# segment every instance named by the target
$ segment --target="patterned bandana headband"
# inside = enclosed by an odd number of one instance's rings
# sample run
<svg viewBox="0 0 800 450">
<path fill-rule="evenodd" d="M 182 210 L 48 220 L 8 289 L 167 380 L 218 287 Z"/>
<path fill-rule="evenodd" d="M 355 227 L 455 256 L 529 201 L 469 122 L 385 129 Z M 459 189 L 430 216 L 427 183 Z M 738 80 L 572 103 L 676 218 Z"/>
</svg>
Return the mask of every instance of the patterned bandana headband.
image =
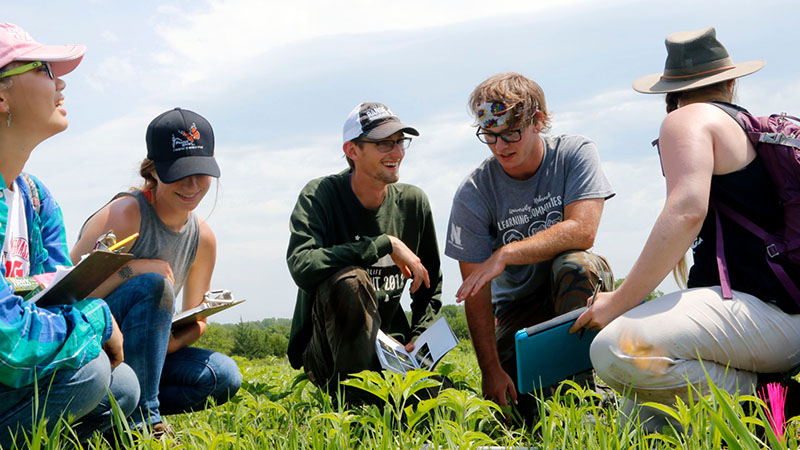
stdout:
<svg viewBox="0 0 800 450">
<path fill-rule="evenodd" d="M 481 127 L 485 129 L 496 127 L 504 125 L 511 115 L 504 104 L 500 103 L 485 102 L 476 104 L 476 113 L 478 121 Z"/>
</svg>

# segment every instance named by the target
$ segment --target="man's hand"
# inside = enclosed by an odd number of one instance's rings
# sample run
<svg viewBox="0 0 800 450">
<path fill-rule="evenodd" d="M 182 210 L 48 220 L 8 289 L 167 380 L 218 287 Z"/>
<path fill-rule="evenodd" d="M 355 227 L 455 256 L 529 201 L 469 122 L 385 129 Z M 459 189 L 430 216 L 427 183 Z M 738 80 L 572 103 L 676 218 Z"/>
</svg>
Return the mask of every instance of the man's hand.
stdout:
<svg viewBox="0 0 800 450">
<path fill-rule="evenodd" d="M 394 236 L 388 235 L 392 245 L 392 250 L 391 257 L 394 263 L 398 266 L 405 277 L 411 279 L 410 293 L 416 292 L 424 282 L 426 288 L 430 288 L 430 282 L 428 273 L 418 256 L 405 245 L 401 240 Z"/>
<path fill-rule="evenodd" d="M 505 410 L 509 405 L 507 399 L 507 395 L 516 406 L 517 403 L 516 388 L 510 377 L 499 365 L 495 370 L 484 372 L 482 378 L 482 388 L 484 397 L 496 403 Z"/>
<path fill-rule="evenodd" d="M 502 273 L 505 269 L 506 265 L 502 260 L 500 252 L 501 249 L 497 249 L 486 261 L 477 265 L 465 279 L 456 294 L 456 299 L 458 303 L 462 302 L 468 298 L 476 295 L 484 286 Z"/>
<path fill-rule="evenodd" d="M 112 368 L 118 367 L 117 366 L 124 361 L 123 346 L 123 335 L 116 321 L 113 316 L 111 316 L 112 324 L 112 336 L 107 340 L 103 346 L 103 348 L 109 359 Z"/>
</svg>

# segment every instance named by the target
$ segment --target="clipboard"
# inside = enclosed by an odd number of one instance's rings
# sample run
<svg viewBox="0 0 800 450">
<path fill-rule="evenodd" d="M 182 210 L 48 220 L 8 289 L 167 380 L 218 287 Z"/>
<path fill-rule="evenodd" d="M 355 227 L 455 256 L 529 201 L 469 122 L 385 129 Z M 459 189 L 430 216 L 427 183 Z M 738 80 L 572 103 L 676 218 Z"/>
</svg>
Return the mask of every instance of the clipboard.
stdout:
<svg viewBox="0 0 800 450">
<path fill-rule="evenodd" d="M 129 261 L 134 256 L 129 253 L 118 253 L 100 250 L 95 250 L 74 266 L 62 277 L 30 299 L 39 307 L 44 307 L 56 305 L 69 305 L 84 299 L 98 286 Z"/>
<path fill-rule="evenodd" d="M 174 316 L 172 322 L 172 329 L 176 329 L 219 312 L 246 301 L 245 298 L 241 300 L 223 302 L 203 302 L 198 306 L 187 311 L 185 311 Z"/>
<path fill-rule="evenodd" d="M 517 364 L 517 387 L 520 393 L 525 393 L 560 382 L 568 377 L 592 368 L 589 352 L 591 343 L 600 330 L 586 330 L 582 338 L 576 333 L 570 334 L 568 330 L 576 320 L 588 307 L 582 307 L 547 321 L 518 331 L 515 335 L 515 341 Z"/>
</svg>

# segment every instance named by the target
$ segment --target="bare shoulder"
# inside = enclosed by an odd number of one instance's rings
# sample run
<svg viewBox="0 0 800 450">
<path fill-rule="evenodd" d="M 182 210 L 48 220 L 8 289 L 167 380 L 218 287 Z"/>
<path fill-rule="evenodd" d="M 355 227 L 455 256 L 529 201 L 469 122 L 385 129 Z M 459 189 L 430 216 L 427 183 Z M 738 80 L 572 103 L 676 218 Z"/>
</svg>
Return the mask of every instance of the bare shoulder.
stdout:
<svg viewBox="0 0 800 450">
<path fill-rule="evenodd" d="M 199 231 L 198 250 L 198 254 L 210 255 L 216 253 L 216 240 L 214 232 L 206 222 L 198 219 Z"/>
<path fill-rule="evenodd" d="M 705 103 L 693 103 L 679 108 L 667 115 L 662 124 L 661 132 L 689 133 L 706 132 L 714 133 L 725 130 L 738 127 L 735 121 L 725 112 L 721 109 L 711 104 Z"/>
<path fill-rule="evenodd" d="M 123 238 L 128 235 L 138 232 L 140 227 L 141 215 L 137 201 L 134 197 L 125 195 L 112 201 L 99 210 L 87 223 L 86 231 L 91 233 L 93 231 L 99 235 L 112 228 L 119 239 Z"/>
<path fill-rule="evenodd" d="M 134 223 L 137 229 L 139 228 L 141 217 L 141 213 L 137 199 L 129 195 L 125 195 L 110 202 L 106 207 L 108 210 L 110 216 L 112 216 L 114 221 L 121 222 L 130 222 Z"/>
<path fill-rule="evenodd" d="M 137 200 L 130 196 L 123 196 L 112 201 L 101 208 L 98 212 L 88 219 L 81 231 L 79 240 L 70 252 L 73 262 L 81 255 L 91 251 L 97 239 L 111 229 L 118 239 L 122 239 L 140 231 L 141 216 Z"/>
</svg>

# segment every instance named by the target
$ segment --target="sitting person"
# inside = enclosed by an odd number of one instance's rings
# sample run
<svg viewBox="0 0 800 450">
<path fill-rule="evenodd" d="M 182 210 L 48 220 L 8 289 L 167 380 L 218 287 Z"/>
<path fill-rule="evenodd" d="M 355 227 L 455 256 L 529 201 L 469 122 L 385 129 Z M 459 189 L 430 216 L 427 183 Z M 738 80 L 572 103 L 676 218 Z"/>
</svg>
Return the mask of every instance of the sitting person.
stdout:
<svg viewBox="0 0 800 450">
<path fill-rule="evenodd" d="M 82 59 L 85 49 L 82 45 L 47 46 L 37 43 L 23 30 L 14 24 L 0 23 L 0 169 L 0 240 L 3 244 L 0 259 L 0 357 L 0 448 L 9 448 L 15 441 L 19 445 L 26 442 L 20 431 L 28 432 L 43 420 L 47 420 L 47 429 L 51 430 L 61 418 L 74 417 L 78 424 L 75 429 L 79 439 L 85 439 L 95 430 L 103 431 L 111 426 L 111 403 L 108 396 L 109 389 L 125 415 L 131 414 L 138 400 L 139 388 L 134 372 L 123 363 L 122 335 L 104 301 L 91 297 L 73 304 L 40 308 L 16 295 L 5 277 L 22 277 L 56 271 L 56 265 L 71 266 L 67 247 L 61 210 L 47 188 L 38 180 L 22 171 L 31 153 L 40 142 L 66 129 L 68 124 L 62 104 L 65 84 L 61 77 L 75 69 Z"/>
<path fill-rule="evenodd" d="M 125 337 L 125 353 L 128 362 L 138 376 L 142 391 L 138 411 L 134 412 L 133 421 L 140 426 L 150 424 L 157 433 L 172 431 L 162 422 L 162 415 L 175 414 L 204 408 L 209 398 L 221 405 L 237 392 L 241 383 L 241 374 L 235 362 L 224 354 L 189 346 L 199 339 L 207 327 L 205 318 L 170 333 L 174 298 L 183 288 L 183 311 L 198 306 L 209 289 L 216 256 L 216 241 L 211 228 L 193 213 L 208 191 L 213 177 L 219 177 L 220 172 L 214 157 L 214 135 L 210 124 L 201 116 L 189 110 L 176 108 L 158 116 L 149 124 L 146 135 L 147 157 L 141 164 L 140 173 L 145 181 L 143 188 L 120 193 L 87 220 L 71 253 L 73 262 L 92 250 L 97 240 L 110 230 L 121 239 L 139 232 L 139 237 L 128 247 L 134 258 L 100 286 L 96 292 L 103 294 Z"/>
<path fill-rule="evenodd" d="M 338 173 L 309 181 L 300 193 L 290 219 L 290 237 L 287 255 L 289 270 L 298 287 L 298 291 L 288 348 L 289 361 L 296 370 L 302 367 L 312 382 L 332 395 L 339 393 L 339 381 L 356 372 L 382 369 L 376 352 L 376 338 L 379 329 L 394 337 L 411 351 L 414 341 L 432 322 L 441 305 L 442 276 L 432 213 L 426 195 L 416 186 L 398 183 L 400 165 L 411 142 L 409 135 L 418 136 L 417 130 L 404 124 L 384 104 L 365 102 L 356 106 L 345 120 L 342 149 L 350 167 Z M 411 324 L 407 319 L 399 302 L 407 282 L 410 278 Z M 375 401 L 359 391 L 342 388 L 350 404 Z M 434 395 L 434 389 L 423 396 Z"/>
<path fill-rule="evenodd" d="M 634 90 L 645 93 L 666 93 L 667 115 L 661 126 L 658 144 L 667 187 L 667 200 L 637 261 L 619 288 L 615 292 L 599 294 L 591 307 L 574 324 L 572 332 L 582 327 L 603 328 L 591 346 L 591 358 L 598 376 L 619 392 L 629 393 L 637 402 L 652 401 L 671 405 L 677 397 L 687 400 L 689 383 L 707 393 L 706 377 L 726 392 L 752 395 L 761 374 L 785 372 L 800 363 L 800 352 L 794 351 L 800 341 L 800 310 L 766 262 L 764 242 L 721 213 L 719 223 L 724 239 L 724 248 L 732 293 L 724 296 L 717 264 L 717 222 L 709 201 L 722 201 L 770 232 L 783 223 L 783 211 L 773 183 L 751 141 L 736 120 L 710 101 L 731 103 L 736 79 L 757 71 L 765 64 L 762 60 L 734 64 L 712 28 L 696 31 L 675 33 L 666 38 L 667 56 L 664 73 L 644 77 L 634 82 Z M 695 261 L 689 273 L 688 288 L 642 303 L 691 247 Z M 664 418 L 654 414 L 649 426 L 655 430 L 665 425 Z M 798 273 L 789 274 L 798 280 Z"/>
<path fill-rule="evenodd" d="M 469 105 L 476 119 L 477 137 L 492 153 L 460 185 L 454 197 L 445 254 L 458 261 L 464 281 L 457 293 L 458 302 L 466 300 L 465 313 L 482 375 L 483 395 L 504 408 L 510 399 L 527 423 L 532 423 L 537 413 L 537 401 L 533 395 L 520 396 L 515 381 L 517 377 L 516 332 L 581 307 L 598 284 L 604 291 L 613 289 L 613 273 L 604 257 L 588 251 L 593 245 L 605 202 L 615 194 L 601 167 L 596 145 L 585 137 L 568 135 L 546 136 L 551 121 L 543 90 L 536 82 L 515 72 L 495 75 L 481 83 L 471 93 Z M 591 384 L 590 370 L 576 377 L 576 381 Z M 545 386 L 546 397 L 552 391 Z"/>
</svg>

